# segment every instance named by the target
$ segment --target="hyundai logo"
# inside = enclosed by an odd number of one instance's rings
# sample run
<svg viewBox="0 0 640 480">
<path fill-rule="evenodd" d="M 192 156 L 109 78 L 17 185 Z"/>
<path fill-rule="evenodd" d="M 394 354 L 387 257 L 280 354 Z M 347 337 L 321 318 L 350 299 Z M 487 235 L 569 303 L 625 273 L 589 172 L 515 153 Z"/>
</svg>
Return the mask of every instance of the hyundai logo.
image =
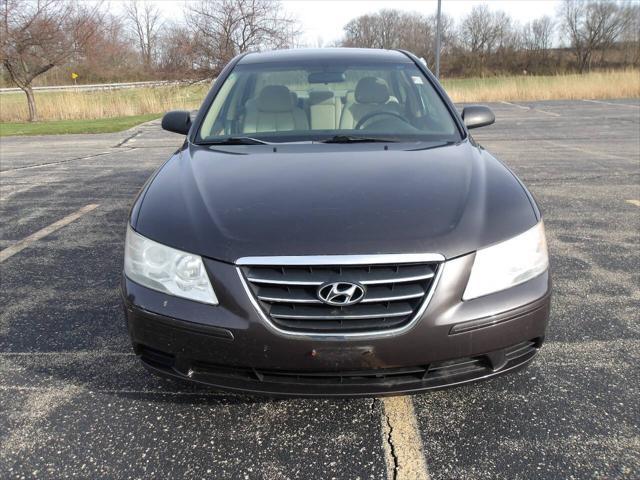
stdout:
<svg viewBox="0 0 640 480">
<path fill-rule="evenodd" d="M 355 304 L 363 300 L 365 293 L 364 287 L 358 284 L 349 282 L 333 282 L 324 284 L 318 288 L 317 294 L 319 299 L 325 303 L 334 306 L 346 306 Z"/>
</svg>

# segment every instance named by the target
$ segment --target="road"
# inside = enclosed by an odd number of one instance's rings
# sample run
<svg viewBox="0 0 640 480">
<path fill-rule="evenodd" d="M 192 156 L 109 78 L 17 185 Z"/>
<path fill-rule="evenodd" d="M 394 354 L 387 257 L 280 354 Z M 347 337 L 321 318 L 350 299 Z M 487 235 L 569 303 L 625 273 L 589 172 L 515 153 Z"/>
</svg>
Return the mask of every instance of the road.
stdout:
<svg viewBox="0 0 640 480">
<path fill-rule="evenodd" d="M 162 132 L 156 121 L 119 134 L 9 138 L 0 141 L 2 238 L 0 318 L 0 478 L 394 478 L 430 475 L 432 479 L 633 478 L 640 477 L 640 317 L 640 103 L 637 99 L 604 102 L 574 101 L 493 104 L 497 124 L 477 131 L 476 139 L 509 165 L 528 185 L 541 205 L 547 230 L 555 289 L 547 341 L 536 361 L 524 371 L 482 383 L 392 400 L 372 399 L 270 399 L 230 394 L 168 382 L 148 375 L 131 352 L 118 292 L 126 217 L 133 198 L 146 179 L 182 141 L 178 136 Z"/>
</svg>

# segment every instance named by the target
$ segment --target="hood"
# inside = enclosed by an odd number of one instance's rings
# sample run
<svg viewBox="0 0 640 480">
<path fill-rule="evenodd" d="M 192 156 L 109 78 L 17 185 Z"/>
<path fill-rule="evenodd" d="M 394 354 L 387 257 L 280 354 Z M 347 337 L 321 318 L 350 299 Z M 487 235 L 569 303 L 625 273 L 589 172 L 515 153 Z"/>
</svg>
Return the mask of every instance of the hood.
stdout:
<svg viewBox="0 0 640 480">
<path fill-rule="evenodd" d="M 162 167 L 140 196 L 132 213 L 132 227 L 146 237 L 181 250 L 232 263 L 244 256 L 379 254 L 414 253 L 437 253 L 452 258 L 511 237 L 528 229 L 538 221 L 537 214 L 525 189 L 509 170 L 485 151 L 465 140 L 459 144 L 429 149 L 407 151 L 392 143 L 386 151 L 382 144 L 319 145 L 247 146 L 217 148 L 187 145 Z"/>
</svg>

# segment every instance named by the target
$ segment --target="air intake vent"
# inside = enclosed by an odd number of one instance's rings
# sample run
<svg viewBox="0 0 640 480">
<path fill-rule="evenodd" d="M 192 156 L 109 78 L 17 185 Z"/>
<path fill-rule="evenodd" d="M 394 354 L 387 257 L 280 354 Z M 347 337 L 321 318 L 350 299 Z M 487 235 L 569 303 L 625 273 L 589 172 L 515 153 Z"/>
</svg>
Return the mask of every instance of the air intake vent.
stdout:
<svg viewBox="0 0 640 480">
<path fill-rule="evenodd" d="M 397 264 L 334 265 L 293 265 L 243 266 L 241 270 L 257 302 L 272 323 L 282 330 L 293 332 L 324 333 L 338 333 L 377 332 L 406 326 L 414 317 L 427 298 L 437 273 L 438 263 L 419 263 Z"/>
</svg>

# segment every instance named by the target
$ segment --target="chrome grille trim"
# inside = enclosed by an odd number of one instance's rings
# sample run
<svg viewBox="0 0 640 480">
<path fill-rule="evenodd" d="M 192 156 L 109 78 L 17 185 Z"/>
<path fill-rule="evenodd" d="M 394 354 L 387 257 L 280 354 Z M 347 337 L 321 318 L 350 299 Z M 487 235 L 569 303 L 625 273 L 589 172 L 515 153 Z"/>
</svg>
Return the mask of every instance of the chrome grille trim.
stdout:
<svg viewBox="0 0 640 480">
<path fill-rule="evenodd" d="M 358 319 L 371 319 L 404 316 L 412 314 L 412 310 L 405 310 L 407 311 L 402 311 L 379 314 L 351 315 L 338 315 L 329 317 L 333 320 Z M 292 319 L 310 319 L 314 318 L 313 316 L 305 315 L 279 314 L 271 314 L 271 316 L 275 318 Z M 317 318 L 330 318 L 325 316 L 317 316 Z"/>
<path fill-rule="evenodd" d="M 396 296 L 376 297 L 366 298 L 361 301 L 361 303 L 388 302 L 397 301 L 410 299 L 419 298 L 424 296 L 425 292 L 420 293 L 412 294 Z"/>
<path fill-rule="evenodd" d="M 402 309 L 380 313 L 374 313 L 352 314 L 347 313 L 343 315 L 325 315 L 321 314 L 317 315 L 306 313 L 308 314 L 278 313 L 271 313 L 272 318 L 286 318 L 295 319 L 318 320 L 322 319 L 331 320 L 355 320 L 369 318 L 405 317 L 412 314 L 414 310 L 404 308 L 406 309 Z"/>
<path fill-rule="evenodd" d="M 278 268 L 286 267 L 291 268 L 302 267 L 299 265 L 283 265 L 277 266 L 260 266 L 252 265 L 245 268 L 269 268 L 274 271 L 268 273 L 256 274 L 256 272 L 247 274 L 247 280 L 252 283 L 271 285 L 304 286 L 319 286 L 327 282 L 327 277 L 313 272 L 300 272 L 295 275 L 280 273 L 276 272 Z M 362 285 L 378 285 L 404 283 L 426 280 L 433 278 L 434 274 L 432 263 L 429 264 L 423 263 L 421 264 L 392 264 L 406 269 L 423 270 L 426 265 L 432 271 L 418 274 L 407 272 L 406 276 L 399 276 L 392 272 L 381 272 L 373 278 L 363 279 L 356 279 Z M 357 265 L 348 265 L 339 267 L 350 268 L 359 267 Z M 306 266 L 311 269 L 321 267 L 320 265 Z M 368 264 L 375 268 L 385 266 Z"/>
<path fill-rule="evenodd" d="M 323 256 L 301 257 L 245 257 L 236 261 L 236 269 L 241 282 L 253 306 L 260 317 L 268 327 L 279 334 L 303 338 L 336 339 L 343 339 L 351 337 L 377 337 L 398 335 L 411 329 L 426 310 L 436 289 L 444 267 L 444 256 L 437 254 L 410 254 L 403 255 Z M 319 309 L 327 304 L 311 297 L 310 287 L 321 285 L 328 280 L 308 282 L 277 283 L 249 282 L 254 276 L 250 276 L 248 267 L 258 267 L 267 270 L 283 267 L 283 273 L 287 267 L 308 267 L 322 266 L 326 268 L 338 268 L 342 266 L 354 267 L 371 265 L 383 270 L 390 260 L 397 264 L 388 266 L 398 268 L 414 266 L 417 259 L 423 268 L 428 262 L 434 273 L 410 277 L 425 282 L 431 280 L 422 287 L 423 293 L 416 292 L 417 285 L 408 284 L 404 287 L 398 277 L 393 281 L 388 280 L 382 283 L 367 282 L 372 293 L 375 289 L 375 296 L 362 301 L 360 306 L 370 305 L 378 308 L 388 302 L 409 301 L 408 306 L 414 305 L 411 311 L 404 309 L 378 316 L 369 313 L 360 317 L 350 314 L 343 316 L 349 321 L 364 322 L 360 327 L 367 330 L 343 331 L 336 327 L 307 327 L 304 322 L 310 320 L 308 315 L 296 315 L 294 305 L 291 306 L 291 313 L 287 312 L 286 304 L 299 304 L 302 309 Z M 339 312 L 334 311 L 327 315 L 313 315 L 311 319 L 317 325 L 319 320 L 327 320 L 330 325 L 341 323 Z M 295 292 L 297 287 L 289 287 L 296 284 L 302 290 L 307 289 L 307 294 L 291 296 L 291 291 Z M 270 308 L 283 304 L 285 308 L 269 313 Z M 376 326 L 372 322 L 387 322 L 388 328 Z M 284 297 L 277 295 L 277 289 L 284 293 Z M 391 292 L 395 287 L 399 290 L 396 295 Z M 284 281 L 283 279 L 271 278 L 270 280 Z M 391 283 L 401 283 L 397 287 Z M 400 318 L 403 314 L 408 320 Z M 267 280 L 264 276 L 258 280 Z M 313 267 L 308 271 L 313 274 Z"/>
<path fill-rule="evenodd" d="M 292 296 L 289 291 L 289 296 L 278 296 L 278 294 L 266 294 L 258 293 L 257 295 L 258 299 L 262 301 L 278 303 L 278 302 L 287 303 L 312 304 L 323 304 L 320 300 L 314 297 L 309 296 L 305 297 L 297 296 L 299 297 Z M 368 303 L 385 302 L 391 302 L 419 298 L 424 297 L 425 291 L 421 288 L 419 292 L 413 293 L 404 293 L 393 295 L 376 295 L 375 292 L 368 292 L 367 297 L 360 302 L 364 304 Z"/>
<path fill-rule="evenodd" d="M 258 299 L 263 301 L 274 302 L 292 303 L 309 304 L 322 304 L 321 300 L 313 299 L 302 299 L 290 298 L 274 297 L 264 296 L 258 295 Z"/>
<path fill-rule="evenodd" d="M 364 285 L 377 285 L 391 283 L 404 283 L 423 280 L 433 278 L 435 274 L 433 272 L 423 275 L 414 276 L 408 277 L 402 277 L 392 281 L 388 279 L 368 280 L 360 282 Z"/>
<path fill-rule="evenodd" d="M 258 283 L 278 285 L 289 285 L 294 286 L 292 285 L 309 286 L 320 286 L 325 282 L 319 281 L 292 281 L 272 279 L 264 279 L 253 277 L 247 277 L 247 280 L 253 283 Z"/>
<path fill-rule="evenodd" d="M 245 257 L 240 258 L 234 263 L 238 266 L 282 266 L 334 265 L 400 264 L 419 263 L 439 263 L 444 261 L 445 257 L 440 254 L 427 253 L 429 254 L 384 254 L 362 255 L 325 255 L 303 256 L 267 256 Z"/>
<path fill-rule="evenodd" d="M 296 285 L 307 286 L 319 286 L 326 282 L 320 281 L 295 281 L 274 279 L 270 279 L 251 277 L 246 277 L 251 283 L 255 283 L 279 285 L 288 285 L 292 286 Z M 415 281 L 425 280 L 433 277 L 435 273 L 430 273 L 425 275 L 397 278 L 399 279 L 393 281 L 388 279 L 364 280 L 359 283 L 364 285 L 378 285 L 392 283 L 405 283 Z"/>
</svg>

